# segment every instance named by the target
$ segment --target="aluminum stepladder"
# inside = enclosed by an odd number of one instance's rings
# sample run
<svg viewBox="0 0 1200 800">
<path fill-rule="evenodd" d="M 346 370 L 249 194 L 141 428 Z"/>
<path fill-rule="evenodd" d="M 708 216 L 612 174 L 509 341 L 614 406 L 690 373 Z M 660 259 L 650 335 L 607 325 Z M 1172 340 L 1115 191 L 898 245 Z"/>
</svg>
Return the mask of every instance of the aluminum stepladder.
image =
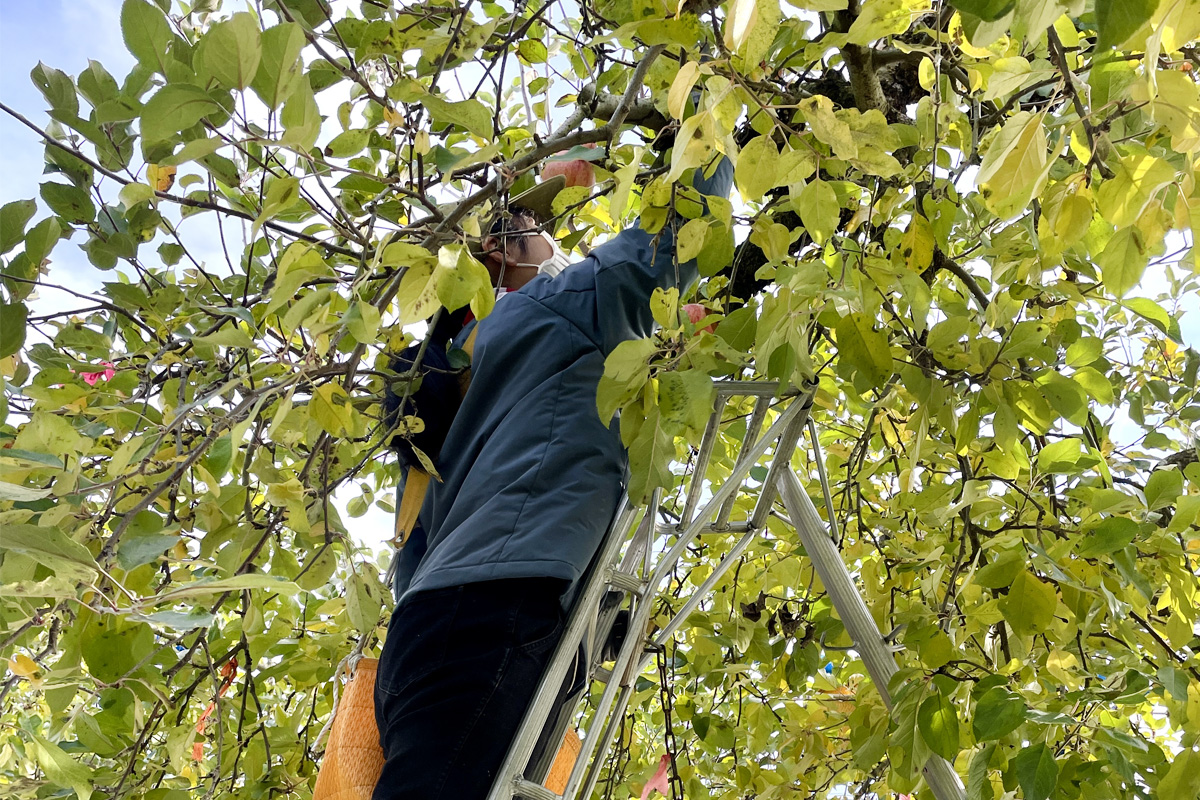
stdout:
<svg viewBox="0 0 1200 800">
<path fill-rule="evenodd" d="M 817 384 L 810 384 L 789 397 L 779 398 L 779 383 L 755 381 L 714 381 L 717 399 L 681 491 L 683 506 L 678 519 L 656 522 L 662 494 L 657 491 L 646 509 L 636 507 L 625 497 L 577 594 L 564 632 L 491 789 L 487 800 L 575 800 L 592 794 L 637 679 L 664 644 L 669 641 L 765 527 L 775 501 L 781 500 L 789 515 L 782 518 L 796 530 L 885 703 L 892 706 L 886 687 L 896 668 L 893 649 L 879 631 L 840 556 L 831 534 L 791 468 L 791 459 L 806 424 L 817 455 L 816 430 L 809 418 Z M 541 785 L 550 764 L 545 756 L 534 766 L 529 762 L 540 737 L 556 745 L 573 719 L 578 696 L 551 720 L 559 692 L 585 638 L 590 644 L 587 680 L 600 679 L 604 684 L 562 795 Z M 705 532 L 734 532 L 742 535 L 665 625 L 649 636 L 644 636 L 657 594 L 686 548 Z M 743 416 L 745 404 L 752 403 L 741 447 L 729 475 L 717 486 L 704 478 L 725 416 Z M 924 776 L 937 800 L 964 800 L 965 790 L 951 763 L 934 755 L 926 764 Z M 624 592 L 631 604 L 627 632 L 610 670 L 599 662 L 618 608 L 604 599 L 614 592 Z M 758 495 L 744 520 L 730 520 L 740 491 Z M 832 502 L 824 471 L 816 457 L 825 497 L 832 521 Z M 761 481 L 750 480 L 751 469 L 765 464 L 766 474 Z"/>
<path fill-rule="evenodd" d="M 590 796 L 637 679 L 653 657 L 653 650 L 671 638 L 766 525 L 775 498 L 781 470 L 787 470 L 797 440 L 809 415 L 815 386 L 780 401 L 778 383 L 751 381 L 715 381 L 716 401 L 682 491 L 683 505 L 678 520 L 656 522 L 661 496 L 657 494 L 646 509 L 634 507 L 627 498 L 621 504 L 576 597 L 563 636 L 492 787 L 488 800 L 507 800 L 516 796 L 537 800 Z M 605 683 L 563 795 L 556 794 L 540 785 L 541 773 L 523 777 L 538 739 L 547 724 L 561 686 L 586 635 L 592 637 L 587 675 Z M 685 549 L 702 533 L 714 531 L 742 533 L 741 537 L 671 619 L 648 640 L 642 635 L 655 605 L 655 597 Z M 725 415 L 743 416 L 745 404 L 751 404 L 742 445 L 729 476 L 717 486 L 704 479 Z M 627 633 L 611 670 L 597 663 L 617 609 L 601 599 L 613 590 L 626 593 L 631 603 Z M 738 493 L 743 488 L 757 490 L 758 498 L 746 520 L 730 521 Z M 750 470 L 765 463 L 768 471 L 761 483 L 750 480 Z M 549 740 L 561 741 L 562 730 L 555 730 Z M 560 725 L 573 714 L 559 716 Z"/>
</svg>

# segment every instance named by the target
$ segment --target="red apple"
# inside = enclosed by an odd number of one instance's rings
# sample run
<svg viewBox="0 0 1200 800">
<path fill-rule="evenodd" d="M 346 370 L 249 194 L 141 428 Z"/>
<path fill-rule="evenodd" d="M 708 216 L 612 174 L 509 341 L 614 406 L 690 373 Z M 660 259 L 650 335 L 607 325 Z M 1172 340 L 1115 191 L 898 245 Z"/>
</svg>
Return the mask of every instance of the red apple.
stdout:
<svg viewBox="0 0 1200 800">
<path fill-rule="evenodd" d="M 583 159 L 572 159 L 574 160 L 550 161 L 543 165 L 541 173 L 543 182 L 557 175 L 565 175 L 566 187 L 581 186 L 589 188 L 595 184 L 595 171 L 591 162 Z"/>
<path fill-rule="evenodd" d="M 697 303 L 686 303 L 682 308 L 687 314 L 690 321 L 694 324 L 699 322 L 712 313 L 704 305 Z M 712 324 L 705 327 L 697 331 L 697 333 L 714 333 L 716 325 Z"/>
</svg>

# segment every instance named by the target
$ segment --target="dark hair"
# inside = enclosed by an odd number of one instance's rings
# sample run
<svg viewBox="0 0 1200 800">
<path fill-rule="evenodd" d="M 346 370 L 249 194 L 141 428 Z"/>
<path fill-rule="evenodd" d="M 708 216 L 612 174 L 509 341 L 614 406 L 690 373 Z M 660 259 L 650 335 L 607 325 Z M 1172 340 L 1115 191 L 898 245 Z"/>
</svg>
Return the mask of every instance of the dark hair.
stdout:
<svg viewBox="0 0 1200 800">
<path fill-rule="evenodd" d="M 527 232 L 537 230 L 544 222 L 537 213 L 531 209 L 520 206 L 510 206 L 506 211 L 502 211 L 494 220 L 489 229 L 489 235 L 499 239 L 503 248 L 505 237 L 510 234 L 523 234 Z M 518 235 L 514 237 L 521 254 L 525 255 L 527 246 L 524 235 Z"/>
</svg>

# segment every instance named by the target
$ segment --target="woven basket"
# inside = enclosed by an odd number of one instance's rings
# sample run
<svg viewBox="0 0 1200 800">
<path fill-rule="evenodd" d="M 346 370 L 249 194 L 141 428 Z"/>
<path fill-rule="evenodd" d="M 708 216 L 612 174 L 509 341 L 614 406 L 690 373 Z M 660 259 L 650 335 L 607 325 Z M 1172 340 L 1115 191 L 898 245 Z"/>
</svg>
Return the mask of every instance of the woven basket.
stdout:
<svg viewBox="0 0 1200 800">
<path fill-rule="evenodd" d="M 319 770 L 312 800 L 370 800 L 385 762 L 374 712 L 374 690 L 378 660 L 363 658 L 358 663 L 354 673 L 346 685 L 336 708 L 327 746 Z M 580 739 L 574 730 L 568 729 L 544 784 L 549 790 L 562 794 L 581 747 Z"/>
<path fill-rule="evenodd" d="M 573 767 L 581 749 L 581 741 L 574 729 L 568 728 L 565 734 L 564 739 L 546 778 L 544 786 L 555 793 L 561 795 L 565 788 Z"/>
<path fill-rule="evenodd" d="M 353 675 L 345 687 L 336 709 L 326 750 L 320 766 L 313 796 L 314 800 L 369 800 L 375 787 L 385 762 L 374 712 L 374 690 L 378 660 L 363 658 L 358 663 Z"/>
</svg>

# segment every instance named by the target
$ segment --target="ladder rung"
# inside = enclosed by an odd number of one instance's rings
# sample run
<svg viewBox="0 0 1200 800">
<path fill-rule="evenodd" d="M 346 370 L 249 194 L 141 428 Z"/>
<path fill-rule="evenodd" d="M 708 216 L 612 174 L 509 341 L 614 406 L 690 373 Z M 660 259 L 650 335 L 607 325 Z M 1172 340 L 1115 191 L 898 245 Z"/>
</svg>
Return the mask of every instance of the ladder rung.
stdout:
<svg viewBox="0 0 1200 800">
<path fill-rule="evenodd" d="M 557 794 L 541 785 L 530 781 L 523 779 L 517 779 L 514 783 L 515 789 L 514 794 L 525 798 L 528 800 L 561 800 L 561 795 Z"/>
<path fill-rule="evenodd" d="M 612 677 L 612 670 L 602 666 L 597 666 L 594 671 L 593 678 L 604 683 L 608 683 Z"/>
<path fill-rule="evenodd" d="M 614 588 L 623 590 L 631 593 L 640 598 L 641 597 L 645 587 L 644 581 L 635 575 L 614 570 L 610 570 L 606 577 L 606 582 Z"/>
</svg>

